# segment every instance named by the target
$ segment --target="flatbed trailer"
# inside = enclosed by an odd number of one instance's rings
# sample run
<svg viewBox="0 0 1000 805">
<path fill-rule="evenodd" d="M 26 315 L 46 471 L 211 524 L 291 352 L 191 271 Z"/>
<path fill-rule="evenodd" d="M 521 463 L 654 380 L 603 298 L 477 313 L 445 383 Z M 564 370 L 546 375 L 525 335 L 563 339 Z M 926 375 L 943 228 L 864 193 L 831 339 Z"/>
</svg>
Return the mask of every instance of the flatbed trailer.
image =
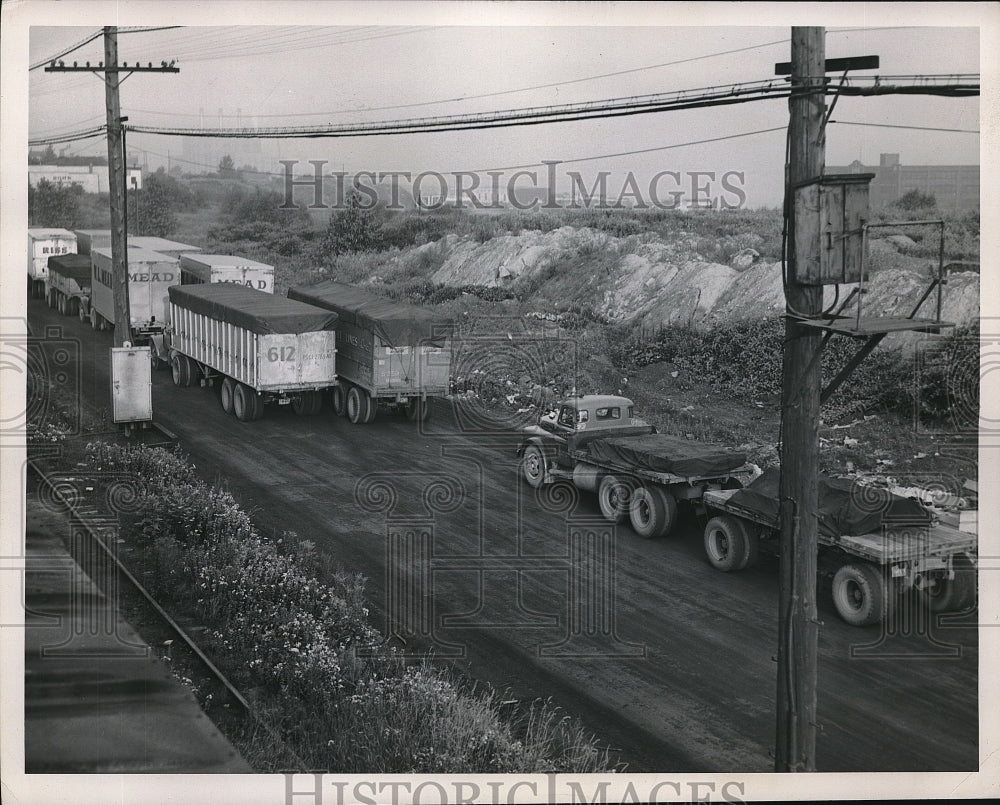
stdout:
<svg viewBox="0 0 1000 805">
<path fill-rule="evenodd" d="M 331 390 L 334 411 L 339 415 L 346 415 L 352 423 L 372 423 L 379 406 L 402 408 L 411 420 L 425 420 L 430 413 L 429 397 L 446 395 L 450 389 L 451 348 L 449 338 L 450 327 L 431 311 L 380 297 L 363 289 L 332 281 L 326 281 L 312 286 L 300 286 L 289 289 L 287 297 L 335 312 L 338 317 L 338 372 L 341 382 Z"/>
<path fill-rule="evenodd" d="M 832 579 L 832 597 L 838 613 L 849 624 L 861 626 L 879 622 L 886 616 L 895 597 L 914 589 L 934 612 L 965 610 L 975 603 L 977 536 L 944 524 L 882 520 L 882 530 L 858 534 L 838 534 L 820 529 L 818 535 L 820 573 Z M 706 490 L 702 502 L 709 516 L 704 533 L 706 555 L 713 566 L 725 572 L 742 570 L 754 562 L 762 546 L 777 554 L 780 524 L 775 512 L 741 504 L 732 499 L 738 490 Z"/>
<path fill-rule="evenodd" d="M 679 501 L 696 506 L 709 489 L 740 488 L 752 481 L 757 469 L 741 454 L 717 445 L 700 443 L 656 433 L 656 429 L 634 417 L 632 400 L 614 395 L 587 395 L 563 400 L 554 418 L 540 417 L 538 424 L 524 428 L 524 438 L 518 449 L 523 479 L 532 487 L 562 481 L 597 495 L 602 515 L 617 524 L 628 519 L 635 533 L 647 539 L 667 535 L 676 521 Z"/>
<path fill-rule="evenodd" d="M 244 422 L 262 418 L 266 403 L 290 404 L 299 415 L 317 415 L 322 409 L 322 393 L 337 383 L 336 364 L 336 313 L 236 284 L 211 283 L 169 287 L 170 325 L 165 335 L 174 384 L 182 388 L 196 384 L 219 387 L 221 408 Z"/>
</svg>

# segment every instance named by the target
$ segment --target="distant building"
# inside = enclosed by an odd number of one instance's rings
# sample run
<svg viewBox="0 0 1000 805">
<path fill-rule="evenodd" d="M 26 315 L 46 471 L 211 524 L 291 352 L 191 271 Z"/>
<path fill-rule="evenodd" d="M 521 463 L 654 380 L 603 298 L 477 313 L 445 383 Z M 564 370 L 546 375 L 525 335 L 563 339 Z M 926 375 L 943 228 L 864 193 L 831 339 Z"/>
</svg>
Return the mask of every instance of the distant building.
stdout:
<svg viewBox="0 0 1000 805">
<path fill-rule="evenodd" d="M 912 189 L 935 197 L 939 211 L 951 213 L 980 209 L 980 165 L 932 165 L 916 166 L 900 165 L 899 153 L 881 153 L 879 166 L 868 166 L 856 160 L 847 166 L 826 166 L 825 174 L 850 173 L 874 173 L 875 177 L 870 184 L 870 205 L 874 210 L 893 203 Z"/>
<path fill-rule="evenodd" d="M 107 193 L 109 188 L 108 169 L 106 165 L 28 165 L 29 186 L 36 187 L 42 179 L 56 185 L 80 185 L 86 193 Z M 142 189 L 142 171 L 137 168 L 128 168 L 128 187 Z"/>
</svg>

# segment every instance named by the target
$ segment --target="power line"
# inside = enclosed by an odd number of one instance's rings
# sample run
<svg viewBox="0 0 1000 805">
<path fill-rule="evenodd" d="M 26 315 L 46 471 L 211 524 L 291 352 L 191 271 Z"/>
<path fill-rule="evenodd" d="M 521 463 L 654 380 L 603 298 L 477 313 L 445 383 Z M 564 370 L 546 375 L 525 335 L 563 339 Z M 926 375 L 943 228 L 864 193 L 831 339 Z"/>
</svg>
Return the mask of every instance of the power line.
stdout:
<svg viewBox="0 0 1000 805">
<path fill-rule="evenodd" d="M 951 128 L 930 127 L 894 124 L 886 124 L 831 120 L 830 123 L 841 125 L 872 127 L 900 129 L 943 132 L 956 133 L 981 134 L 980 130 L 971 130 Z"/>
<path fill-rule="evenodd" d="M 57 59 L 69 54 L 100 37 L 103 33 L 103 28 L 99 30 L 69 48 L 65 49 L 54 55 L 39 61 L 28 67 L 29 72 L 36 70 Z M 118 33 L 139 33 L 172 29 L 183 27 L 181 26 L 152 26 L 148 27 L 133 27 L 120 29 Z"/>
</svg>

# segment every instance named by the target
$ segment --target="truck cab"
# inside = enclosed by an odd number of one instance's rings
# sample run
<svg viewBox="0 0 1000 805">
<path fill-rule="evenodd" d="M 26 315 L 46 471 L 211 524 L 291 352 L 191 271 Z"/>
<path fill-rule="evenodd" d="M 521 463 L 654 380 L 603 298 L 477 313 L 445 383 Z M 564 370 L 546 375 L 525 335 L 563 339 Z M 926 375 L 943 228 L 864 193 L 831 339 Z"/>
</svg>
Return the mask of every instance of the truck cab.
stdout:
<svg viewBox="0 0 1000 805">
<path fill-rule="evenodd" d="M 615 395 L 582 395 L 562 400 L 550 411 L 539 416 L 537 423 L 524 429 L 526 437 L 518 453 L 523 453 L 526 447 L 533 444 L 544 446 L 544 453 L 550 465 L 562 468 L 572 468 L 572 461 L 566 452 L 569 437 L 583 432 L 609 434 L 620 429 L 647 425 L 643 420 L 635 418 L 633 400 Z"/>
</svg>

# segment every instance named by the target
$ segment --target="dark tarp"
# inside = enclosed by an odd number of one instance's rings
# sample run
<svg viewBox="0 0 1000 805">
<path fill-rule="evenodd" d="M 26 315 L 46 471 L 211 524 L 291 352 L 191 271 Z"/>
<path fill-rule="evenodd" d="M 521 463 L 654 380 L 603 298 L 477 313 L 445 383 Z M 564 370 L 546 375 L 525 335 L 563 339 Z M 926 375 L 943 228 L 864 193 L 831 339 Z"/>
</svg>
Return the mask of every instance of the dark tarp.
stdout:
<svg viewBox="0 0 1000 805">
<path fill-rule="evenodd" d="M 901 497 L 876 487 L 859 485 L 850 479 L 820 476 L 818 490 L 819 519 L 818 526 L 821 534 L 830 537 L 846 535 L 854 536 L 881 532 L 883 521 L 909 525 L 930 525 L 930 514 L 915 500 Z M 730 498 L 731 503 L 758 513 L 769 522 L 778 523 L 779 513 L 779 489 L 780 471 L 772 467 L 747 487 L 736 492 Z"/>
<path fill-rule="evenodd" d="M 200 314 L 244 328 L 258 334 L 294 334 L 336 329 L 337 314 L 313 306 L 241 285 L 228 283 L 176 285 L 167 288 L 171 303 Z"/>
<path fill-rule="evenodd" d="M 89 255 L 70 254 L 56 255 L 48 258 L 48 267 L 50 271 L 55 270 L 64 277 L 76 280 L 79 285 L 81 280 L 86 280 L 86 284 L 90 285 L 91 275 L 91 260 Z"/>
<path fill-rule="evenodd" d="M 746 454 L 729 451 L 722 446 L 697 442 L 664 434 L 650 433 L 643 435 L 603 438 L 596 438 L 587 444 L 588 453 L 595 460 L 687 477 L 724 475 L 746 463 Z"/>
<path fill-rule="evenodd" d="M 308 303 L 336 312 L 342 321 L 375 332 L 385 345 L 398 347 L 425 344 L 441 345 L 452 325 L 442 320 L 433 312 L 411 305 L 384 298 L 365 290 L 329 280 L 310 286 L 299 286 L 288 289 L 288 298 Z"/>
</svg>

